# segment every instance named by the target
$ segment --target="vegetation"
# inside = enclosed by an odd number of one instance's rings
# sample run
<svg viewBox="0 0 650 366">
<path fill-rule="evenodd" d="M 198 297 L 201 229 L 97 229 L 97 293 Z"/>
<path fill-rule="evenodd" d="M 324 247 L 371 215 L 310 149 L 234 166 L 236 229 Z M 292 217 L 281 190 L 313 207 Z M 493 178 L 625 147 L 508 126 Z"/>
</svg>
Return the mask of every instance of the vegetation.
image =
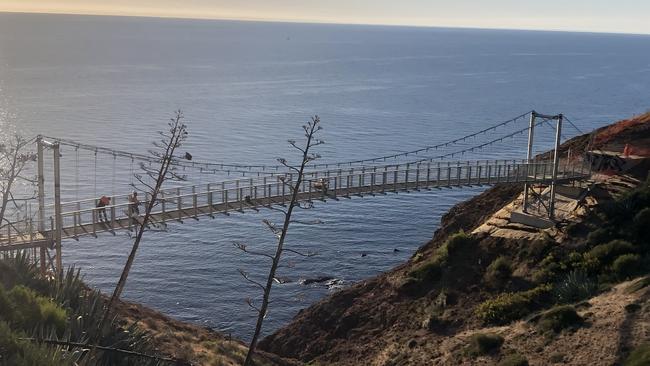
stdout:
<svg viewBox="0 0 650 366">
<path fill-rule="evenodd" d="M 565 329 L 566 329 L 578 326 L 582 323 L 583 319 L 578 314 L 573 306 L 565 305 L 561 305 L 553 308 L 543 313 L 538 323 L 538 327 L 545 332 L 553 332 L 557 333 Z"/>
<path fill-rule="evenodd" d="M 137 253 L 144 232 L 150 225 L 152 209 L 158 204 L 158 197 L 164 183 L 171 180 L 183 180 L 184 178 L 177 173 L 175 163 L 181 158 L 175 155 L 176 151 L 181 147 L 188 135 L 187 127 L 182 121 L 184 117 L 179 109 L 168 124 L 168 131 L 158 131 L 161 139 L 152 143 L 157 150 L 151 150 L 150 154 L 161 163 L 152 167 L 142 163 L 141 168 L 146 176 L 153 181 L 153 185 L 139 174 L 135 174 L 135 178 L 148 190 L 149 201 L 145 204 L 145 211 L 141 221 L 137 222 L 137 227 L 131 251 L 124 266 L 117 284 L 102 316 L 100 323 L 100 328 L 108 321 L 115 304 L 120 297 L 125 286 Z M 135 207 L 130 207 L 131 215 L 140 210 L 136 204 Z M 186 153 L 183 158 L 191 160 L 191 155 Z"/>
<path fill-rule="evenodd" d="M 7 256 L 0 258 L 0 365 L 155 365 L 168 364 L 169 360 L 153 355 L 153 349 L 146 334 L 138 330 L 135 326 L 124 327 L 114 318 L 102 328 L 99 327 L 104 302 L 100 294 L 85 287 L 79 276 L 79 272 L 70 269 L 61 280 L 47 280 L 39 277 L 37 269 L 24 253 L 11 257 Z M 102 347 L 102 349 L 94 348 L 92 344 Z M 91 343 L 94 338 L 98 343 Z"/>
<path fill-rule="evenodd" d="M 248 273 L 240 270 L 241 275 L 250 283 L 262 289 L 263 295 L 260 307 L 254 305 L 250 299 L 247 300 L 250 307 L 256 311 L 258 315 L 256 325 L 243 366 L 253 365 L 253 358 L 262 329 L 263 323 L 268 314 L 268 307 L 270 303 L 270 296 L 273 284 L 276 280 L 276 274 L 283 252 L 288 251 L 306 257 L 312 256 L 313 253 L 304 254 L 284 247 L 286 237 L 291 223 L 296 221 L 292 221 L 292 215 L 295 208 L 309 209 L 313 207 L 312 202 L 302 205 L 297 198 L 304 178 L 304 173 L 310 163 L 319 158 L 319 154 L 313 154 L 310 149 L 325 143 L 316 137 L 318 132 L 322 129 L 319 116 L 314 116 L 303 128 L 306 139 L 305 146 L 300 148 L 295 141 L 290 140 L 289 144 L 294 148 L 299 151 L 301 156 L 300 163 L 296 166 L 291 165 L 286 159 L 277 159 L 281 164 L 297 174 L 297 179 L 293 181 L 282 181 L 290 191 L 291 199 L 286 209 L 274 208 L 283 214 L 284 220 L 281 226 L 277 226 L 269 221 L 264 219 L 265 224 L 277 239 L 277 246 L 273 255 L 265 253 L 248 250 L 246 244 L 236 243 L 236 247 L 246 253 L 263 257 L 271 260 L 269 272 L 264 284 L 249 277 Z M 327 188 L 322 187 L 323 194 Z"/>
<path fill-rule="evenodd" d="M 409 273 L 409 277 L 413 278 L 420 282 L 433 282 L 439 280 L 446 266 L 451 254 L 455 252 L 459 249 L 468 247 L 476 242 L 471 236 L 461 231 L 449 237 L 446 242 L 436 249 L 432 256 L 418 266 Z"/>
<path fill-rule="evenodd" d="M 491 333 L 476 333 L 470 337 L 468 345 L 466 349 L 467 354 L 471 356 L 476 356 L 485 355 L 499 350 L 504 341 L 503 337 L 497 334 Z"/>
<path fill-rule="evenodd" d="M 553 292 L 556 302 L 561 304 L 566 303 L 574 303 L 594 296 L 598 291 L 598 282 L 593 278 L 588 276 L 585 270 L 577 269 L 579 270 L 573 270 L 565 275 L 566 276 L 553 287 Z"/>
<path fill-rule="evenodd" d="M 499 287 L 503 285 L 512 275 L 512 265 L 509 259 L 505 257 L 501 256 L 494 260 L 487 268 L 486 272 L 484 276 L 484 281 L 488 284 L 493 287 Z"/>
<path fill-rule="evenodd" d="M 504 324 L 521 318 L 529 314 L 533 311 L 541 307 L 548 299 L 550 295 L 552 287 L 549 285 L 542 285 L 531 290 L 515 293 L 504 293 L 479 305 L 476 311 L 478 318 L 489 324 Z"/>
<path fill-rule="evenodd" d="M 496 365 L 499 366 L 527 366 L 529 365 L 528 360 L 524 357 L 518 354 L 512 354 L 507 356 Z"/>
<path fill-rule="evenodd" d="M 644 366 L 650 364 L 650 343 L 644 343 L 635 348 L 628 357 L 623 364 L 625 366 Z"/>
<path fill-rule="evenodd" d="M 624 280 L 648 270 L 650 258 L 650 247 L 646 234 L 650 219 L 650 179 L 632 191 L 602 206 L 593 216 L 595 222 L 585 224 L 591 231 L 584 239 L 576 238 L 576 243 L 570 251 L 561 246 L 554 246 L 538 243 L 531 249 L 527 249 L 531 261 L 545 255 L 532 275 L 532 281 L 538 285 L 535 289 L 519 292 L 498 294 L 479 305 L 475 310 L 478 318 L 489 324 L 504 324 L 521 318 L 536 310 L 547 308 L 557 304 L 572 304 L 596 295 L 599 289 L 607 286 L 613 282 Z M 549 314 L 560 318 L 545 319 L 543 324 L 554 329 L 571 319 L 576 320 L 569 308 L 561 307 Z M 486 283 L 493 283 L 501 273 L 507 273 L 506 260 L 499 258 L 488 267 L 485 276 Z M 645 286 L 645 282 L 638 285 Z"/>
<path fill-rule="evenodd" d="M 642 265 L 642 261 L 640 255 L 636 254 L 623 254 L 614 260 L 612 266 L 612 270 L 618 277 L 622 279 L 626 279 L 638 273 Z"/>
</svg>

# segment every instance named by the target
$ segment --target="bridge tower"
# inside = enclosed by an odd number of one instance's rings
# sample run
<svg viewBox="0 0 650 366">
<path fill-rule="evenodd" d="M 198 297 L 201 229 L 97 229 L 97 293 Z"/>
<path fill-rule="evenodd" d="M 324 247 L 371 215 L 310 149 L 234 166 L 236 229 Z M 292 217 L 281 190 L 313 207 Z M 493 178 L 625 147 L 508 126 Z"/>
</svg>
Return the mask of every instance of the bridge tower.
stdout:
<svg viewBox="0 0 650 366">
<path fill-rule="evenodd" d="M 55 267 L 57 277 L 63 273 L 62 258 L 62 251 L 61 247 L 63 222 L 61 206 L 60 158 L 60 144 L 57 142 L 49 142 L 44 140 L 41 136 L 37 136 L 37 153 L 38 175 L 37 181 L 38 185 L 38 201 L 39 205 L 38 212 L 38 228 L 39 232 L 45 232 L 45 186 L 44 163 L 44 150 L 46 147 L 52 149 L 53 153 L 54 187 L 55 211 L 53 236 L 49 239 L 55 242 Z M 46 248 L 41 245 L 40 252 L 40 270 L 44 273 L 46 269 Z"/>
<path fill-rule="evenodd" d="M 549 219 L 554 220 L 555 200 L 555 196 L 558 172 L 559 168 L 559 149 L 561 141 L 561 134 L 563 118 L 563 114 L 553 115 L 544 115 L 532 110 L 530 119 L 529 128 L 527 152 L 527 163 L 532 164 L 534 139 L 534 131 L 536 124 L 536 119 L 540 118 L 557 121 L 556 126 L 555 146 L 553 152 L 553 159 L 552 176 L 549 201 L 548 212 Z M 524 189 L 523 212 L 527 213 L 528 206 L 530 185 L 525 182 Z M 528 167 L 530 170 L 530 165 Z"/>
</svg>

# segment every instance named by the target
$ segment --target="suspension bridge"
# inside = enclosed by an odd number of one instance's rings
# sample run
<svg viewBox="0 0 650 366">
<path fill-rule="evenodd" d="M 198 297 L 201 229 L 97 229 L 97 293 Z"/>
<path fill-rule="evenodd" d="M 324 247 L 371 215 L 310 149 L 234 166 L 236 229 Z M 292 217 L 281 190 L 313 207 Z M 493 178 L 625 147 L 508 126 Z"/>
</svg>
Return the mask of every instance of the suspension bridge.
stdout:
<svg viewBox="0 0 650 366">
<path fill-rule="evenodd" d="M 348 199 L 354 196 L 378 196 L 395 193 L 501 184 L 525 184 L 526 188 L 533 185 L 547 185 L 551 187 L 550 217 L 553 213 L 554 188 L 557 184 L 586 178 L 590 175 L 589 166 L 580 155 L 561 157 L 558 152 L 563 121 L 567 121 L 563 115 L 544 115 L 533 111 L 451 141 L 411 151 L 361 160 L 311 165 L 305 173 L 298 191 L 298 201 L 306 202 Z M 134 230 L 143 218 L 135 214 L 127 193 L 112 195 L 110 205 L 97 208 L 97 197 L 61 202 L 59 147 L 65 145 L 109 155 L 149 163 L 156 162 L 154 157 L 84 144 L 60 138 L 40 136 L 37 140 L 38 162 L 38 206 L 37 215 L 0 226 L 0 251 L 33 250 L 33 257 L 40 262 L 41 270 L 61 268 L 61 244 L 63 240 L 97 236 L 103 233 L 115 234 L 120 231 Z M 151 211 L 150 225 L 163 226 L 170 222 L 179 222 L 234 213 L 286 205 L 290 201 L 292 192 L 289 185 L 297 179 L 296 174 L 282 165 L 253 165 L 179 161 L 174 163 L 211 172 L 224 171 L 241 174 L 241 178 L 162 189 Z M 528 133 L 528 149 L 525 159 L 457 161 L 452 159 L 470 151 L 482 150 L 515 135 Z M 551 123 L 555 124 L 555 148 L 552 160 L 534 160 L 532 153 L 535 127 Z M 512 129 L 494 139 L 459 150 L 435 156 L 422 156 L 431 152 L 512 124 L 525 118 L 529 122 L 526 128 Z M 45 179 L 43 166 L 47 147 L 53 149 L 54 173 L 54 204 L 45 204 Z M 148 192 L 142 192 L 143 202 L 149 202 Z M 49 249 L 56 249 L 56 255 L 51 256 Z M 391 163 L 399 158 L 408 160 Z"/>
</svg>

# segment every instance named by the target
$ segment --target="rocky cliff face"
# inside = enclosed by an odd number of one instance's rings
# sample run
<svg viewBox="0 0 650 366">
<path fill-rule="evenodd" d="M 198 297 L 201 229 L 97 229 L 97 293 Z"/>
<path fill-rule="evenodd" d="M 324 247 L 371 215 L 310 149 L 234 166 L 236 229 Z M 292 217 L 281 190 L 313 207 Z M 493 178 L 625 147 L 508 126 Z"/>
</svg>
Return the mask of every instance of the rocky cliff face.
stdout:
<svg viewBox="0 0 650 366">
<path fill-rule="evenodd" d="M 597 228 L 601 213 L 595 210 L 584 215 L 585 222 L 564 223 L 553 229 L 566 239 L 559 243 L 543 229 L 525 229 L 538 232 L 537 239 L 498 237 L 484 234 L 452 235 L 461 231 L 470 233 L 493 217 L 496 212 L 519 197 L 523 187 L 515 185 L 494 186 L 480 195 L 451 209 L 444 217 L 432 240 L 419 249 L 408 262 L 382 275 L 362 282 L 334 294 L 298 314 L 290 324 L 263 340 L 261 348 L 272 353 L 314 364 L 371 365 L 494 364 L 521 356 L 531 364 L 548 364 L 556 361 L 577 364 L 611 364 L 598 359 L 605 349 L 612 351 L 611 361 L 620 360 L 637 341 L 630 339 L 623 341 L 613 340 L 602 332 L 586 331 L 586 327 L 575 331 L 565 338 L 580 345 L 583 358 L 569 357 L 570 350 L 557 337 L 544 341 L 548 336 L 535 325 L 540 313 L 555 303 L 550 289 L 560 276 L 569 271 L 566 267 L 568 257 L 588 258 L 587 234 Z M 633 302 L 644 310 L 635 314 L 640 321 L 647 321 L 646 291 L 624 295 L 624 290 L 600 293 L 576 311 L 579 317 L 601 328 L 610 327 L 621 337 L 624 332 L 640 334 L 648 330 L 630 327 L 630 319 L 624 308 Z M 638 145 L 650 142 L 650 113 L 598 130 L 596 134 L 578 137 L 563 145 L 563 151 L 580 151 L 587 147 L 624 146 L 627 141 L 634 141 Z M 497 333 L 505 344 L 500 351 L 490 351 L 483 355 L 467 351 L 473 335 L 484 332 Z M 647 166 L 619 179 L 626 184 L 605 183 L 599 186 L 601 190 L 627 191 L 640 184 L 647 174 Z M 503 309 L 502 302 L 520 301 L 512 312 L 522 312 L 520 317 L 499 314 L 504 318 L 491 317 L 485 309 Z M 608 323 L 599 318 L 609 312 L 618 312 L 621 316 Z M 613 191 L 593 201 L 602 203 L 621 194 Z M 508 268 L 507 275 L 500 279 L 499 262 Z M 537 320 L 528 321 L 516 320 L 535 315 Z M 499 327 L 489 326 L 488 322 L 501 322 Z M 589 363 L 590 348 L 593 352 L 593 363 Z"/>
</svg>

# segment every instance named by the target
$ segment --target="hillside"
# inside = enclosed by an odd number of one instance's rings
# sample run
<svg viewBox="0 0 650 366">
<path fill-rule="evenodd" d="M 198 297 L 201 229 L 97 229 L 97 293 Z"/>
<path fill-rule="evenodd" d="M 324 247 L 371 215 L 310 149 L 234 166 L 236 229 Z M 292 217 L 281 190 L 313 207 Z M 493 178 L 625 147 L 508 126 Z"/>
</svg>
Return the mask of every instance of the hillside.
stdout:
<svg viewBox="0 0 650 366">
<path fill-rule="evenodd" d="M 267 351 L 318 365 L 403 365 L 460 364 L 545 365 L 549 364 L 606 365 L 622 361 L 647 338 L 649 332 L 646 282 L 625 282 L 650 271 L 648 236 L 645 231 L 650 220 L 650 187 L 646 181 L 648 162 L 623 172 L 607 170 L 582 185 L 585 195 L 571 205 L 562 221 L 550 229 L 537 229 L 509 222 L 509 208 L 520 204 L 522 186 L 497 186 L 466 202 L 459 204 L 443 217 L 440 230 L 408 262 L 384 274 L 347 288 L 300 312 L 290 324 L 264 340 L 261 346 Z M 650 113 L 599 129 L 595 134 L 577 137 L 562 145 L 562 152 L 591 150 L 622 151 L 625 146 L 638 152 L 650 145 L 650 117 Z"/>
</svg>

